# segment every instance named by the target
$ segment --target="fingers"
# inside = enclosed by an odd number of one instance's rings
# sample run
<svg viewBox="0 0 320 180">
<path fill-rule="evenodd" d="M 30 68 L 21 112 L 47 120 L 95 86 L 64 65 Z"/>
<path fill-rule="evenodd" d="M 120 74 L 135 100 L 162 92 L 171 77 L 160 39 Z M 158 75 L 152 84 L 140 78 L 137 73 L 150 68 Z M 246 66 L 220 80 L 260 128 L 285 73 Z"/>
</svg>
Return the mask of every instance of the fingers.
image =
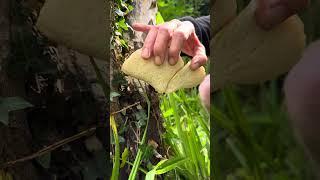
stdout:
<svg viewBox="0 0 320 180">
<path fill-rule="evenodd" d="M 193 57 L 192 61 L 190 66 L 191 70 L 195 70 L 206 63 L 207 59 L 205 48 L 201 43 L 197 37 L 195 33 L 195 29 L 193 24 L 189 21 L 181 22 L 178 20 L 173 20 L 158 26 L 144 25 L 145 24 L 136 23 L 132 25 L 135 30 L 145 32 L 149 32 L 145 40 L 142 50 L 141 58 L 148 59 L 155 56 L 154 63 L 157 65 L 161 65 L 167 59 L 171 65 L 175 65 L 179 59 L 181 51 Z"/>
<path fill-rule="evenodd" d="M 284 21 L 289 17 L 295 14 L 304 8 L 308 6 L 309 2 L 309 0 L 258 0 L 257 3 L 257 8 L 255 14 L 256 22 L 260 27 L 264 29 L 269 30 L 278 24 Z"/>
<path fill-rule="evenodd" d="M 155 64 L 157 65 L 161 65 L 164 61 L 166 58 L 170 41 L 171 41 L 171 37 L 173 33 L 174 29 L 176 29 L 178 25 L 177 23 L 172 21 L 164 24 L 161 26 L 159 26 L 157 36 L 154 44 L 154 48 L 153 50 L 155 58 Z"/>
<path fill-rule="evenodd" d="M 176 29 L 175 29 L 173 33 L 171 42 L 169 50 L 169 62 L 171 65 L 175 65 L 176 64 L 178 60 L 182 49 L 183 49 L 184 45 L 191 34 L 195 32 L 195 30 L 193 25 L 191 22 L 185 21 L 186 22 L 182 22 L 180 26 Z"/>
<path fill-rule="evenodd" d="M 195 70 L 204 65 L 205 65 L 208 59 L 206 55 L 206 51 L 204 46 L 200 43 L 195 47 L 195 51 L 194 52 L 195 54 L 191 61 L 190 68 L 191 70 Z"/>
<path fill-rule="evenodd" d="M 266 0 L 259 0 L 257 5 L 256 14 L 255 12 L 256 20 L 257 24 L 261 27 L 266 30 L 269 30 L 278 24 L 284 21 L 290 16 L 293 14 L 287 6 L 282 4 L 270 4 L 270 1 Z"/>
<path fill-rule="evenodd" d="M 207 56 L 205 55 L 200 54 L 198 55 L 197 55 L 193 57 L 191 62 L 190 67 L 191 70 L 195 70 L 206 64 L 207 60 Z"/>
<path fill-rule="evenodd" d="M 146 32 L 147 32 L 154 26 L 148 25 L 147 25 L 140 23 L 134 23 L 132 26 L 133 29 L 137 31 Z"/>
<path fill-rule="evenodd" d="M 141 53 L 142 58 L 146 59 L 150 58 L 153 54 L 153 49 L 158 32 L 158 29 L 155 27 L 151 27 L 151 29 L 150 29 L 148 34 L 145 40 L 142 50 L 142 55 Z"/>
<path fill-rule="evenodd" d="M 202 103 L 207 109 L 208 111 L 210 108 L 210 75 L 207 75 L 203 81 L 200 85 L 199 88 L 199 92 L 200 98 L 202 102 Z"/>
</svg>

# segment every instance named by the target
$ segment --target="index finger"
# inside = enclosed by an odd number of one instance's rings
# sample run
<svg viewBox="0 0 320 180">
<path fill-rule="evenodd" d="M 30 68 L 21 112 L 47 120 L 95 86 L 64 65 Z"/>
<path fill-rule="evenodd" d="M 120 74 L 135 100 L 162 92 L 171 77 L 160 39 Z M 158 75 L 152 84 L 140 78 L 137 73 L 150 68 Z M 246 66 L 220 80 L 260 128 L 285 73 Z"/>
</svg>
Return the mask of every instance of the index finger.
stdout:
<svg viewBox="0 0 320 180">
<path fill-rule="evenodd" d="M 137 31 L 146 32 L 150 31 L 152 27 L 156 27 L 153 25 L 148 25 L 140 23 L 134 23 L 132 26 L 133 29 Z"/>
</svg>

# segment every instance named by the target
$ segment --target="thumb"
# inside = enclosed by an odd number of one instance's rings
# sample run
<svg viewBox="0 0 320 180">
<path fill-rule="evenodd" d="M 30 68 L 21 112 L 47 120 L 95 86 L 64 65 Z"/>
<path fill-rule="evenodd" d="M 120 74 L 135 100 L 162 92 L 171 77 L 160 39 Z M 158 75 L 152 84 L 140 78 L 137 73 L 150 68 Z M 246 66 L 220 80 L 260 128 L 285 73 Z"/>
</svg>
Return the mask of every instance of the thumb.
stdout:
<svg viewBox="0 0 320 180">
<path fill-rule="evenodd" d="M 297 13 L 301 10 L 308 6 L 309 2 L 309 0 L 257 0 L 257 8 L 255 14 L 256 23 L 262 28 L 266 30 L 270 30 L 271 29 L 275 26 L 281 23 L 291 16 Z"/>
</svg>

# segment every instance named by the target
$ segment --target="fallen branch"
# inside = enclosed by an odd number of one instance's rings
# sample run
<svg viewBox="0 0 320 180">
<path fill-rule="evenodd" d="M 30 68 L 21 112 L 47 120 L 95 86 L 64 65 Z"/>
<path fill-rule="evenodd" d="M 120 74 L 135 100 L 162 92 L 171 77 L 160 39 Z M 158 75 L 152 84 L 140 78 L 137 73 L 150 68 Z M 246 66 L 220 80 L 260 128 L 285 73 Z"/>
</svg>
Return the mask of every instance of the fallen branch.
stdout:
<svg viewBox="0 0 320 180">
<path fill-rule="evenodd" d="M 79 133 L 75 135 L 57 142 L 42 149 L 35 153 L 25 157 L 15 160 L 4 163 L 0 165 L 0 169 L 8 167 L 13 165 L 17 163 L 25 162 L 26 161 L 31 160 L 38 157 L 43 155 L 56 149 L 62 146 L 74 141 L 95 131 L 97 127 L 93 127 L 91 128 L 86 130 Z"/>
<path fill-rule="evenodd" d="M 111 113 L 113 115 L 114 115 L 123 111 L 125 111 L 125 110 L 135 106 L 141 103 L 139 102 L 137 102 L 133 104 L 126 107 L 122 109 Z"/>
</svg>

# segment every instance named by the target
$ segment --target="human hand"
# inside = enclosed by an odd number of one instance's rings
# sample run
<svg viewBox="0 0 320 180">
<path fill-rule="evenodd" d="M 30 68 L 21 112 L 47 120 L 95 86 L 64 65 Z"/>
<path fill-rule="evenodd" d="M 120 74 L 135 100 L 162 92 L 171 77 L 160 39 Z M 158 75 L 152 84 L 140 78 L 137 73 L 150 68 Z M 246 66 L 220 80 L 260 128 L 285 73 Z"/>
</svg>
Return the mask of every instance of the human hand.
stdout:
<svg viewBox="0 0 320 180">
<path fill-rule="evenodd" d="M 204 107 L 208 110 L 210 109 L 210 92 L 211 94 L 210 87 L 210 75 L 207 75 L 200 85 L 199 88 L 199 92 L 200 98 Z"/>
<path fill-rule="evenodd" d="M 160 25 L 147 25 L 139 23 L 132 24 L 134 30 L 148 33 L 143 46 L 141 55 L 143 59 L 147 59 L 154 56 L 156 65 L 161 65 L 165 60 L 167 54 L 168 52 L 168 60 L 170 65 L 175 65 L 179 58 L 181 52 L 182 52 L 192 57 L 190 68 L 194 71 L 206 63 L 207 59 L 205 48 L 196 35 L 194 26 L 191 22 L 187 21 L 182 22 L 175 19 Z"/>
<path fill-rule="evenodd" d="M 272 29 L 275 26 L 280 23 L 284 21 L 289 17 L 297 13 L 301 10 L 308 6 L 309 2 L 309 0 L 257 0 L 257 8 L 255 14 L 255 18 L 258 25 L 262 28 L 268 30 Z"/>
</svg>

